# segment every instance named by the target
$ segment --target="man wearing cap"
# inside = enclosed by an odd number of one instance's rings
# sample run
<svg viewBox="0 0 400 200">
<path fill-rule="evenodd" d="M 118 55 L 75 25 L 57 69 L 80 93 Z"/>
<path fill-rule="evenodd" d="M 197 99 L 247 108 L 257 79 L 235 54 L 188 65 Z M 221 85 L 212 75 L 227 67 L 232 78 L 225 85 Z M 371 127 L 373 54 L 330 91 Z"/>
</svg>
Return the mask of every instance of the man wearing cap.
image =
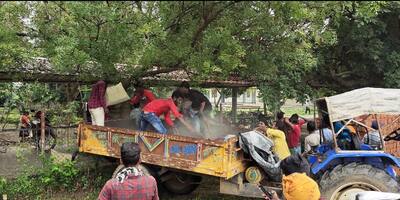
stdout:
<svg viewBox="0 0 400 200">
<path fill-rule="evenodd" d="M 131 142 L 127 142 L 122 144 L 121 149 L 121 161 L 125 168 L 120 171 L 116 176 L 116 177 L 106 182 L 99 195 L 97 200 L 159 200 L 158 193 L 157 184 L 155 180 L 152 176 L 144 174 L 139 167 L 140 161 L 140 155 L 141 151 L 139 145 L 136 143 Z"/>
</svg>

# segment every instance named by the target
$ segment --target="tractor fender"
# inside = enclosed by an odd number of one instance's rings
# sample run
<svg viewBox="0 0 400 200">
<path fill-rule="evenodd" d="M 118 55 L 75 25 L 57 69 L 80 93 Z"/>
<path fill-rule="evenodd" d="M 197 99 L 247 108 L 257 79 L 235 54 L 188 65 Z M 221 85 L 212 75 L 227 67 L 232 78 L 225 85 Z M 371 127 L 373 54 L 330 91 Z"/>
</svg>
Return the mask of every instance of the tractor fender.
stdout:
<svg viewBox="0 0 400 200">
<path fill-rule="evenodd" d="M 330 150 L 325 154 L 326 158 L 322 162 L 318 163 L 314 163 L 311 169 L 312 174 L 316 174 L 326 169 L 331 166 L 335 167 L 334 166 L 338 164 L 342 164 L 340 161 L 345 160 L 348 162 L 364 162 L 364 163 L 380 167 L 386 170 L 391 176 L 395 176 L 395 172 L 391 166 L 384 166 L 387 164 L 393 165 L 400 168 L 400 163 L 399 159 L 387 153 L 380 151 L 357 151 L 335 152 L 334 150 Z"/>
</svg>

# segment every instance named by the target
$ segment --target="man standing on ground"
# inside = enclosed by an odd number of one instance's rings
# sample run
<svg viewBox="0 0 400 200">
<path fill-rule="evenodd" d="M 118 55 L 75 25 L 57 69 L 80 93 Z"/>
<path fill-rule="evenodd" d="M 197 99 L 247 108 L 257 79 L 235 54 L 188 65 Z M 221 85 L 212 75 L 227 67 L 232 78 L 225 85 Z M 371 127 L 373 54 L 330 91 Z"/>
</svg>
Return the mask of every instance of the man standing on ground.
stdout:
<svg viewBox="0 0 400 200">
<path fill-rule="evenodd" d="M 90 111 L 92 121 L 92 125 L 103 126 L 104 126 L 105 113 L 109 113 L 106 104 L 105 96 L 106 88 L 106 84 L 105 82 L 101 80 L 92 86 L 91 94 L 88 103 L 89 113 Z"/>
<path fill-rule="evenodd" d="M 29 112 L 25 111 L 24 111 L 20 119 L 20 123 L 21 125 L 20 129 L 19 136 L 21 139 L 22 142 L 23 138 L 28 137 L 29 137 L 29 129 L 31 125 L 30 122 L 31 121 L 30 119 Z"/>
<path fill-rule="evenodd" d="M 158 193 L 157 184 L 153 176 L 146 175 L 139 169 L 140 159 L 140 155 L 141 151 L 139 146 L 137 143 L 127 142 L 122 144 L 121 149 L 121 161 L 125 168 L 117 174 L 116 178 L 111 179 L 105 184 L 100 193 L 97 200 L 159 200 Z"/>
<path fill-rule="evenodd" d="M 167 130 L 159 117 L 162 115 L 164 115 L 165 122 L 171 127 L 174 127 L 174 124 L 170 117 L 171 112 L 178 120 L 188 128 L 190 132 L 194 131 L 191 125 L 186 122 L 183 118 L 182 114 L 178 110 L 177 105 L 180 100 L 181 102 L 183 98 L 179 92 L 173 93 L 172 98 L 164 99 L 157 99 L 151 102 L 144 107 L 141 113 L 140 118 L 140 130 L 145 131 L 150 123 L 155 129 L 158 133 L 166 134 Z"/>
<path fill-rule="evenodd" d="M 194 127 L 197 132 L 201 132 L 202 130 L 201 119 L 203 123 L 207 121 L 207 118 L 211 116 L 210 115 L 212 110 L 212 105 L 211 103 L 206 96 L 199 91 L 194 89 L 191 89 L 188 83 L 189 82 L 182 82 L 182 83 L 178 89 L 179 92 L 183 94 L 185 98 L 186 98 L 191 102 L 191 106 L 190 107 L 185 114 L 192 119 Z"/>
<path fill-rule="evenodd" d="M 286 139 L 288 143 L 288 133 L 290 129 L 290 128 L 285 122 L 284 115 L 285 113 L 281 111 L 280 111 L 276 114 L 277 120 L 275 124 L 275 127 L 285 133 Z"/>
<path fill-rule="evenodd" d="M 305 136 L 304 145 L 304 152 L 308 152 L 315 149 L 316 146 L 317 148 L 320 144 L 320 134 L 318 130 L 316 128 L 315 122 L 313 121 L 311 121 L 307 123 L 307 129 L 309 133 L 309 134 L 306 138 Z"/>
<path fill-rule="evenodd" d="M 301 153 L 301 146 L 300 142 L 301 132 L 301 127 L 306 121 L 302 118 L 303 119 L 299 119 L 299 117 L 297 114 L 293 114 L 289 119 L 287 118 L 285 118 L 285 123 L 288 124 L 291 128 L 291 129 L 288 134 L 288 144 L 291 154 L 293 155 L 297 153 Z"/>
</svg>

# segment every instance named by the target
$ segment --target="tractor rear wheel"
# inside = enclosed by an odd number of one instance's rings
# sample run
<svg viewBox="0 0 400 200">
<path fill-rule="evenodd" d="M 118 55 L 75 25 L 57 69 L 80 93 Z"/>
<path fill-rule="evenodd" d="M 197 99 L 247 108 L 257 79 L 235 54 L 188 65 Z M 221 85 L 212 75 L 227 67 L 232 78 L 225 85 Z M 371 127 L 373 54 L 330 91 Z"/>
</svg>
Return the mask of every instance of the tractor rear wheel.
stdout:
<svg viewBox="0 0 400 200">
<path fill-rule="evenodd" d="M 332 171 L 327 171 L 321 178 L 319 183 L 321 191 L 321 196 L 328 200 L 352 200 L 356 198 L 357 193 L 364 191 L 372 191 L 391 192 L 395 193 L 399 192 L 399 183 L 383 170 L 374 167 L 370 165 L 359 163 L 351 163 L 347 165 L 339 165 L 335 167 Z"/>
</svg>

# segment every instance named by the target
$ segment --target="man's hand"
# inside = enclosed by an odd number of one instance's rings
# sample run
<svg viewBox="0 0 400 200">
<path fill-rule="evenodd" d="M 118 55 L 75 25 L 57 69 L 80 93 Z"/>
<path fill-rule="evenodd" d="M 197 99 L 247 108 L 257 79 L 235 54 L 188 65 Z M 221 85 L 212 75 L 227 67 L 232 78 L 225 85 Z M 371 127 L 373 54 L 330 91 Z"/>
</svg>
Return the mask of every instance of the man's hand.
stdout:
<svg viewBox="0 0 400 200">
<path fill-rule="evenodd" d="M 109 111 L 108 107 L 105 107 L 104 110 L 105 113 L 109 113 Z"/>
<path fill-rule="evenodd" d="M 256 127 L 258 128 L 253 129 L 258 132 L 265 133 L 266 131 L 267 130 L 261 127 Z"/>
<path fill-rule="evenodd" d="M 274 191 L 272 191 L 273 195 L 272 200 L 280 200 L 276 192 Z"/>
<path fill-rule="evenodd" d="M 263 196 L 265 199 L 266 200 L 280 200 L 276 192 L 275 191 L 271 191 L 272 195 L 272 198 L 269 198 L 267 195 L 263 194 Z"/>
</svg>

